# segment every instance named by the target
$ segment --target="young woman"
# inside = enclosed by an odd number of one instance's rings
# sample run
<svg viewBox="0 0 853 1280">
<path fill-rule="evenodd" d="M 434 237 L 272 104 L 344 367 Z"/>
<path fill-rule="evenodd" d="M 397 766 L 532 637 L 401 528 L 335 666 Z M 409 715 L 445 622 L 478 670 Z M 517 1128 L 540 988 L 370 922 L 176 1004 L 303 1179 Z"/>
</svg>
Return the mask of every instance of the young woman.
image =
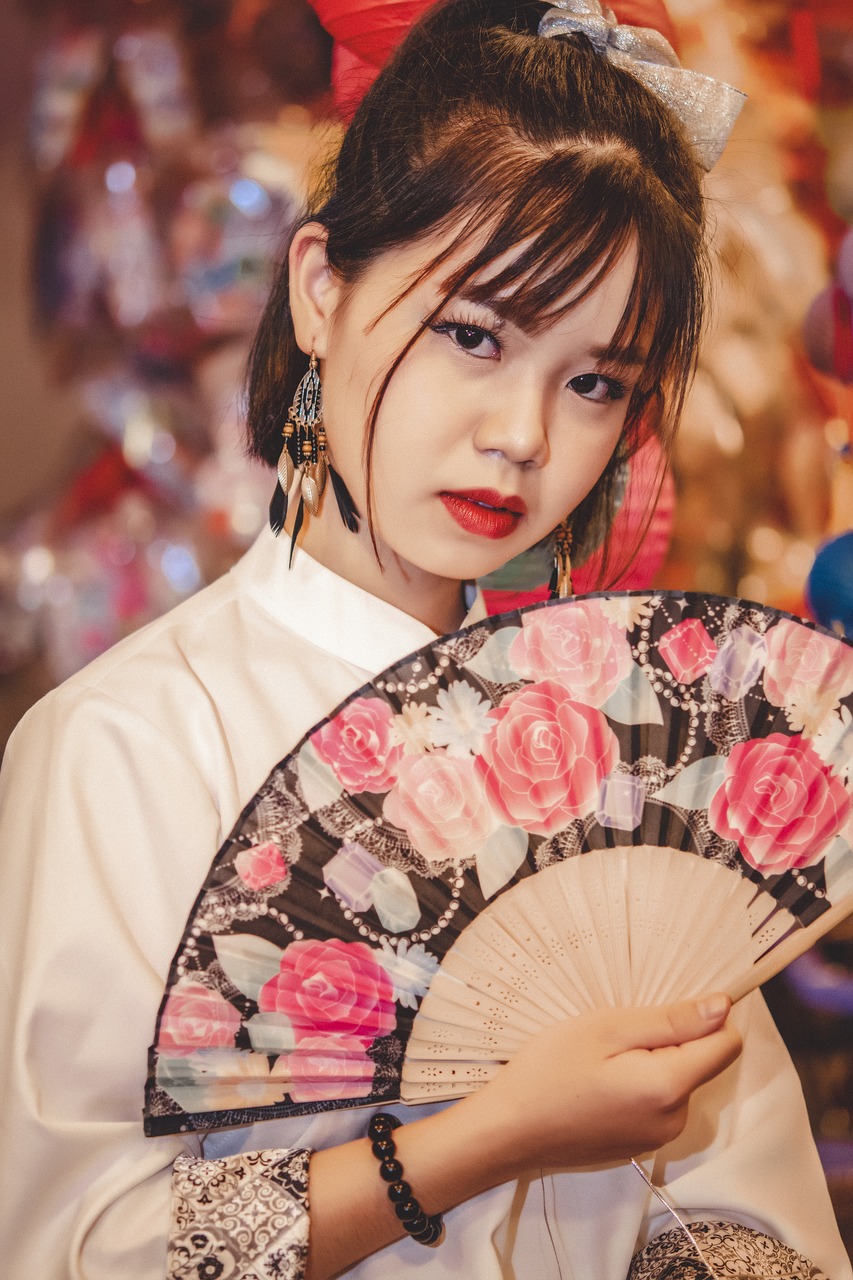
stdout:
<svg viewBox="0 0 853 1280">
<path fill-rule="evenodd" d="M 293 395 L 319 373 L 331 484 L 307 516 L 294 483 L 282 536 L 266 531 L 230 575 L 107 654 L 44 700 L 17 729 L 4 770 L 3 883 L 3 983 L 13 1015 L 5 1036 L 3 1254 L 9 1280 L 140 1280 L 437 1276 L 599 1279 L 698 1275 L 696 1252 L 627 1161 L 656 1150 L 647 1167 L 688 1219 L 719 1224 L 693 1230 L 718 1273 L 849 1278 L 794 1073 L 758 995 L 730 1013 L 724 996 L 660 1008 L 586 1014 L 534 1038 L 485 1088 L 452 1106 L 390 1107 L 403 1126 L 368 1139 L 371 1109 L 331 1110 L 306 1118 L 146 1139 L 140 1121 L 146 1057 L 171 960 L 213 855 L 275 762 L 373 673 L 483 611 L 469 583 L 557 531 L 582 543 L 609 519 L 617 470 L 647 429 L 669 439 L 692 367 L 702 314 L 703 222 L 697 159 L 678 117 L 619 60 L 604 56 L 594 23 L 580 33 L 540 34 L 543 6 L 504 0 L 455 0 L 417 26 L 367 96 L 347 134 L 326 195 L 296 232 L 252 354 L 249 419 L 253 449 L 290 481 L 282 430 Z M 376 1158 L 409 1189 L 423 1227 L 403 1229 Z M 308 434 L 309 479 L 324 442 Z M 283 491 L 275 493 L 273 522 L 283 517 Z"/>
</svg>

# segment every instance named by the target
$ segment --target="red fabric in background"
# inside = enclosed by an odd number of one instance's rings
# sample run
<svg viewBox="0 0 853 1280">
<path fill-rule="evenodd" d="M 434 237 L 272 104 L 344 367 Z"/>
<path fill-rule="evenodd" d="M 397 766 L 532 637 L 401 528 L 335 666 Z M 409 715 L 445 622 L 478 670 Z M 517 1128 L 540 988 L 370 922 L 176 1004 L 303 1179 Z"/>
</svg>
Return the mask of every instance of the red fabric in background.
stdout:
<svg viewBox="0 0 853 1280">
<path fill-rule="evenodd" d="M 401 41 L 418 16 L 431 6 L 423 0 L 312 0 L 312 4 L 322 24 L 335 40 L 378 69 Z"/>
<path fill-rule="evenodd" d="M 821 83 L 821 64 L 816 21 L 814 13 L 806 6 L 801 6 L 794 9 L 790 18 L 790 28 L 792 49 L 795 63 L 799 74 L 801 91 L 805 97 L 813 101 L 817 98 Z"/>
</svg>

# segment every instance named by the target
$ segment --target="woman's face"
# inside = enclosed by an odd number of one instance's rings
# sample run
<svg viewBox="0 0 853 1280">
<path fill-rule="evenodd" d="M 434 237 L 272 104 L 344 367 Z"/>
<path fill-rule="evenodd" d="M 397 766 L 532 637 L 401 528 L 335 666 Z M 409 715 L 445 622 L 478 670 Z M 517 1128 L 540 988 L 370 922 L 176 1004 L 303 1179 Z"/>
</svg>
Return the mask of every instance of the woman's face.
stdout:
<svg viewBox="0 0 853 1280">
<path fill-rule="evenodd" d="M 417 592 L 431 579 L 453 583 L 485 575 L 546 536 L 579 504 L 601 475 L 619 438 L 639 364 L 626 370 L 608 352 L 632 285 L 635 257 L 629 250 L 591 294 L 559 319 L 531 334 L 500 314 L 500 298 L 490 307 L 458 297 L 439 312 L 394 373 L 380 407 L 371 468 L 374 522 L 386 589 L 398 578 Z M 383 254 L 353 286 L 335 286 L 326 296 L 322 325 L 311 337 L 320 352 L 325 425 L 330 456 L 363 516 L 368 507 L 364 464 L 366 425 L 377 390 L 390 364 L 442 298 L 441 280 L 470 255 L 470 248 L 388 308 L 442 245 L 432 239 Z M 364 519 L 359 536 L 342 528 L 330 494 L 322 510 L 323 560 L 338 568 L 334 540 L 349 566 L 355 551 L 353 537 L 376 565 Z M 308 530 L 306 549 L 320 545 L 319 530 Z"/>
</svg>

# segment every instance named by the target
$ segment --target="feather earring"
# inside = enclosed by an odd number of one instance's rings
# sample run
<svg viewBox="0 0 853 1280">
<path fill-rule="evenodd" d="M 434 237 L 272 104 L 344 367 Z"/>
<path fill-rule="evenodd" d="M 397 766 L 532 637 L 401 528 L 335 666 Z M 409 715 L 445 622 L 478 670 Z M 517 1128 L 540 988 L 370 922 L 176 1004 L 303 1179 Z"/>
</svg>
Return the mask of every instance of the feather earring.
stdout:
<svg viewBox="0 0 853 1280">
<path fill-rule="evenodd" d="M 290 450 L 290 442 L 294 435 L 293 406 L 291 406 L 283 431 L 283 446 L 276 466 L 277 482 L 269 508 L 269 519 L 271 528 L 275 536 L 280 535 L 286 517 L 288 505 L 288 496 L 293 480 L 295 472 Z"/>
<path fill-rule="evenodd" d="M 351 532 L 358 532 L 360 524 L 360 515 L 345 483 L 333 466 L 329 462 L 328 471 L 341 519 L 345 527 Z"/>
<path fill-rule="evenodd" d="M 292 561 L 298 535 L 302 527 L 305 509 L 314 517 L 318 514 L 327 479 L 331 480 L 342 522 L 349 531 L 358 532 L 360 515 L 342 478 L 328 462 L 325 430 L 322 424 L 322 391 L 315 354 L 312 349 L 308 371 L 300 381 L 283 428 L 283 445 L 276 467 L 277 482 L 269 508 L 270 527 L 277 537 L 282 531 L 288 510 L 288 496 L 296 475 L 300 475 L 300 500 L 291 541 L 290 557 Z"/>
<path fill-rule="evenodd" d="M 296 546 L 299 534 L 301 530 L 304 518 L 305 502 L 301 496 L 300 501 L 297 509 L 297 513 L 294 522 L 289 554 L 288 567 L 291 567 Z"/>
<path fill-rule="evenodd" d="M 283 439 L 282 449 L 276 466 L 277 483 L 270 506 L 269 514 L 272 531 L 277 537 L 283 527 L 287 512 L 289 492 L 297 473 L 301 475 L 300 494 L 300 506 L 304 504 L 311 515 L 317 515 L 325 487 L 327 474 L 326 439 L 322 423 L 322 391 L 315 354 L 312 350 L 308 370 L 299 382 L 282 431 Z"/>
</svg>

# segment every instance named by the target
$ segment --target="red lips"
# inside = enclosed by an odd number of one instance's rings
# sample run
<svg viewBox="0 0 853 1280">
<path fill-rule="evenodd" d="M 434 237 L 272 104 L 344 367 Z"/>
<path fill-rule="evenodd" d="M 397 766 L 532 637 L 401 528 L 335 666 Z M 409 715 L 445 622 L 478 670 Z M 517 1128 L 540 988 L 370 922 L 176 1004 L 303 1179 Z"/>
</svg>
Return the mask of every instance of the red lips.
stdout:
<svg viewBox="0 0 853 1280">
<path fill-rule="evenodd" d="M 503 538 L 514 532 L 527 509 L 525 503 L 515 495 L 504 495 L 490 488 L 460 491 L 444 491 L 439 495 L 446 509 L 460 527 L 467 532 L 480 536 L 493 539 Z"/>
</svg>

